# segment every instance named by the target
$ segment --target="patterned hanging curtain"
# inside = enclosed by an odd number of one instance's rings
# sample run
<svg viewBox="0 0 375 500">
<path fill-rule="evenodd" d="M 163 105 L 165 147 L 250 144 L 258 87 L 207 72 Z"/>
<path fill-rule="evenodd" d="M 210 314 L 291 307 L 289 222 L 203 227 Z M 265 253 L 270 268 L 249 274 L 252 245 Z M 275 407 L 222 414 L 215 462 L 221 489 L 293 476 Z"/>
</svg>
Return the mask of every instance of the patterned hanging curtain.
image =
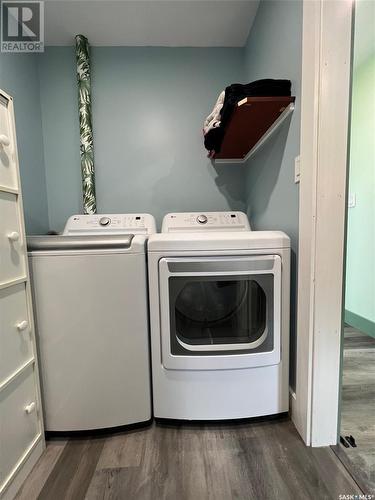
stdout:
<svg viewBox="0 0 375 500">
<path fill-rule="evenodd" d="M 83 196 L 83 206 L 84 214 L 91 214 L 96 213 L 95 173 L 94 164 L 94 155 L 92 125 L 91 94 L 89 44 L 87 38 L 82 35 L 76 35 L 76 52 L 77 72 L 80 128 L 80 150 Z"/>
</svg>

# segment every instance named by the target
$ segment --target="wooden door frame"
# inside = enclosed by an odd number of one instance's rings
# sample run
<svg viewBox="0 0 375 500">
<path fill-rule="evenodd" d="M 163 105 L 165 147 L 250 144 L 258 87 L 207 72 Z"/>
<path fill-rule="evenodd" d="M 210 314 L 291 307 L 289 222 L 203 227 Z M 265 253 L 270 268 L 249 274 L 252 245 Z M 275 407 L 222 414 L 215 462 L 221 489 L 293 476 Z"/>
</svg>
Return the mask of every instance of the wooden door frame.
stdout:
<svg viewBox="0 0 375 500">
<path fill-rule="evenodd" d="M 292 397 L 292 419 L 305 443 L 312 446 L 322 446 L 335 444 L 337 439 L 340 386 L 341 334 L 342 326 L 344 261 L 349 116 L 350 102 L 352 23 L 353 0 L 303 0 L 302 92 L 301 103 L 300 182 L 297 341 L 296 390 Z"/>
</svg>

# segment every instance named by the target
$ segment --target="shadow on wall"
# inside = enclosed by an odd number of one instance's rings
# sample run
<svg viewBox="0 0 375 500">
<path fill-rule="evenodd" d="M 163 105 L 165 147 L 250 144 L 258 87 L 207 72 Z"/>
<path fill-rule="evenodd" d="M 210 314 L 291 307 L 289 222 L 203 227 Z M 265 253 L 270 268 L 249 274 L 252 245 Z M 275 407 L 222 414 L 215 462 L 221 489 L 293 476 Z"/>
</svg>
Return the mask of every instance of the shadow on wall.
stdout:
<svg viewBox="0 0 375 500">
<path fill-rule="evenodd" d="M 267 142 L 246 164 L 246 169 L 248 169 L 246 182 L 247 186 L 247 211 L 249 216 L 254 225 L 253 229 L 257 229 L 256 224 L 256 219 L 266 212 L 271 197 L 278 180 L 283 158 L 290 126 L 291 117 L 288 117 L 278 132 L 272 137 Z M 269 227 L 269 230 L 276 229 Z"/>
<path fill-rule="evenodd" d="M 150 201 L 154 207 L 158 207 L 161 213 L 165 212 L 165 206 L 170 211 L 202 211 L 235 210 L 246 211 L 245 169 L 241 166 L 235 165 L 216 165 L 208 159 L 205 167 L 193 176 L 188 168 L 181 168 L 179 159 L 164 158 L 156 168 L 154 164 L 153 169 L 159 173 L 164 170 L 163 177 L 155 181 Z M 227 207 L 217 207 L 217 189 L 226 201 Z M 176 186 L 185 186 L 185 190 L 181 190 L 176 198 Z M 207 191 L 208 178 L 213 179 L 211 190 Z M 190 194 L 195 192 L 194 200 Z"/>
<path fill-rule="evenodd" d="M 246 173 L 246 166 L 237 164 L 215 164 L 212 160 L 210 165 L 207 166 L 211 174 L 216 170 L 217 177 L 214 178 L 215 183 L 219 190 L 224 196 L 228 202 L 228 206 L 233 210 L 237 210 L 246 212 L 246 191 L 245 187 Z"/>
</svg>

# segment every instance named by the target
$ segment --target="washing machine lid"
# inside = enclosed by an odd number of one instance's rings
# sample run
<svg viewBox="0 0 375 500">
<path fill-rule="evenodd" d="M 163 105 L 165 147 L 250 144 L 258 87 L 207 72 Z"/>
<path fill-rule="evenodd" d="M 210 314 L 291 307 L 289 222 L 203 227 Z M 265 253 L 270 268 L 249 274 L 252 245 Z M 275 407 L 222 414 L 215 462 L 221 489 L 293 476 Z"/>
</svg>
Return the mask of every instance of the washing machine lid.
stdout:
<svg viewBox="0 0 375 500">
<path fill-rule="evenodd" d="M 149 235 L 156 232 L 156 224 L 153 215 L 142 213 L 135 213 L 133 214 L 105 214 L 83 215 L 82 214 L 72 215 L 67 221 L 63 233 L 66 236 L 119 235 L 133 234 L 136 235 Z"/>
<path fill-rule="evenodd" d="M 264 231 L 230 232 L 209 232 L 180 233 L 164 233 L 151 235 L 148 241 L 148 252 L 154 252 L 185 251 L 226 251 L 231 252 L 235 251 L 264 249 L 266 251 L 276 249 L 290 248 L 290 238 L 284 233 L 280 231 Z"/>
<path fill-rule="evenodd" d="M 30 257 L 37 256 L 66 255 L 89 254 L 100 254 L 119 253 L 128 255 L 131 254 L 145 254 L 146 250 L 147 235 L 137 235 L 129 234 L 127 235 L 111 235 L 67 236 L 62 235 L 54 236 L 31 236 L 27 237 L 27 248 Z"/>
<path fill-rule="evenodd" d="M 109 237 L 105 235 L 81 236 L 33 236 L 27 237 L 27 243 L 28 251 L 55 251 L 78 250 L 94 250 L 117 249 L 130 249 L 131 247 L 134 236 L 132 233 L 127 235 L 112 235 Z"/>
<path fill-rule="evenodd" d="M 197 212 L 175 213 L 169 213 L 164 216 L 162 226 L 162 233 L 186 233 L 206 232 L 208 231 L 213 232 L 218 231 L 222 232 L 247 231 L 251 231 L 249 220 L 245 213 L 238 211 L 227 211 L 223 212 Z"/>
</svg>

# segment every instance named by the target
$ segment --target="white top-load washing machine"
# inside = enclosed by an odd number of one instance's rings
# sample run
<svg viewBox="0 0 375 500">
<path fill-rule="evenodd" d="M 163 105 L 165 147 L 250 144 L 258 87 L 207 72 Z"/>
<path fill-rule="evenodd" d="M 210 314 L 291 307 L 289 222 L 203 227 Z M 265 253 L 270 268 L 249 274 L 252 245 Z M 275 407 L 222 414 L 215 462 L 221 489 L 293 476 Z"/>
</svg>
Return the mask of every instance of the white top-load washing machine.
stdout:
<svg viewBox="0 0 375 500">
<path fill-rule="evenodd" d="M 201 420 L 236 419 L 277 414 L 288 411 L 290 255 L 290 241 L 288 235 L 278 231 L 251 231 L 247 216 L 241 212 L 215 212 L 211 213 L 173 213 L 165 216 L 161 233 L 150 236 L 148 249 L 154 416 L 158 418 Z"/>
<path fill-rule="evenodd" d="M 67 432 L 109 428 L 145 422 L 151 420 L 151 407 L 146 250 L 145 246 L 149 235 L 155 232 L 155 219 L 149 214 L 104 214 L 100 215 L 74 215 L 68 219 L 62 236 L 37 236 L 28 238 L 29 259 L 33 290 L 46 431 L 55 432 Z"/>
</svg>

